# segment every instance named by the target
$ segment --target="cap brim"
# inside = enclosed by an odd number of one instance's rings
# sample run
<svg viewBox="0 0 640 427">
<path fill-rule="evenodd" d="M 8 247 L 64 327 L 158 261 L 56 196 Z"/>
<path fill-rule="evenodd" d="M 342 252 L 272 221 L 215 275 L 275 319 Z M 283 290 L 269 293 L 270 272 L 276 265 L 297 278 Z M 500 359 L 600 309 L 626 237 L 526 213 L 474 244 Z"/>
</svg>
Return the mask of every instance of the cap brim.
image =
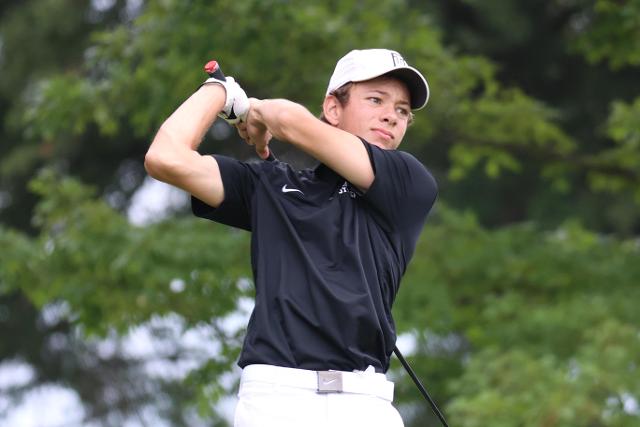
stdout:
<svg viewBox="0 0 640 427">
<path fill-rule="evenodd" d="M 409 90 L 411 99 L 410 105 L 412 110 L 418 110 L 422 108 L 427 104 L 429 97 L 429 89 L 428 84 L 422 75 L 418 71 L 411 67 L 407 67 L 405 68 L 399 68 L 391 71 L 385 74 L 398 78 L 406 84 Z"/>
</svg>

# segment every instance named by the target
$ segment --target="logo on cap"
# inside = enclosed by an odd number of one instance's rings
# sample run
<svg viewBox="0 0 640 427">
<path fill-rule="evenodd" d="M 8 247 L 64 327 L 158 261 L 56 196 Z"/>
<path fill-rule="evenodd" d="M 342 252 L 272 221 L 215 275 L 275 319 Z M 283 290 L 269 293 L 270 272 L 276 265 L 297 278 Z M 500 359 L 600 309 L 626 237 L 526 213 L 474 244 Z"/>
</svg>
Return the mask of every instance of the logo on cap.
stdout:
<svg viewBox="0 0 640 427">
<path fill-rule="evenodd" d="M 392 62 L 393 60 L 394 67 L 403 66 L 407 66 L 407 64 L 403 57 L 399 54 L 396 52 L 391 52 Z"/>
</svg>

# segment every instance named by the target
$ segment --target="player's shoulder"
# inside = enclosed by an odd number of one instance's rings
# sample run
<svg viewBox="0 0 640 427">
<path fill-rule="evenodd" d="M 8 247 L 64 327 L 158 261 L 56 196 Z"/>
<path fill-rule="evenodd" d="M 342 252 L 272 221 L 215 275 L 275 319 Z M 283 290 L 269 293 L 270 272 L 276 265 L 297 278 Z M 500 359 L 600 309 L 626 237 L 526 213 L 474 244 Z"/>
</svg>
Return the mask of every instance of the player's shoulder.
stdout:
<svg viewBox="0 0 640 427">
<path fill-rule="evenodd" d="M 376 146 L 371 146 L 373 156 L 378 157 L 386 161 L 394 163 L 402 164 L 411 169 L 428 172 L 426 167 L 416 156 L 409 152 L 396 149 L 383 149 Z"/>
<path fill-rule="evenodd" d="M 391 160 L 396 160 L 408 162 L 414 164 L 422 164 L 414 155 L 406 151 L 401 150 L 397 149 L 386 149 L 370 143 L 362 138 L 361 139 L 370 155 L 370 156 L 374 157 L 378 157 L 387 158 Z"/>
<path fill-rule="evenodd" d="M 400 157 L 403 161 L 422 166 L 423 168 L 427 168 L 424 165 L 416 156 L 409 152 L 401 150 L 387 150 L 392 156 L 394 155 Z"/>
<path fill-rule="evenodd" d="M 380 158 L 384 158 L 384 162 L 387 163 L 386 167 L 386 171 L 399 178 L 410 181 L 421 188 L 428 193 L 438 194 L 438 185 L 436 179 L 428 168 L 414 154 L 401 150 L 388 150 L 380 149 Z"/>
</svg>

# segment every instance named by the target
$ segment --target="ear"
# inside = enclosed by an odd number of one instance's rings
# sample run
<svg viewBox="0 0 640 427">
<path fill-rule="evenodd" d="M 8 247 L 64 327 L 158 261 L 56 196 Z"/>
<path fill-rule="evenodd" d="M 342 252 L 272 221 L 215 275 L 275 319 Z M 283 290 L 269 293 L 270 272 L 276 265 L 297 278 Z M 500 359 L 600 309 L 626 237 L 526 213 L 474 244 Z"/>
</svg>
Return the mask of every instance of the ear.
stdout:
<svg viewBox="0 0 640 427">
<path fill-rule="evenodd" d="M 342 110 L 341 106 L 342 107 L 336 97 L 332 95 L 329 95 L 325 97 L 323 104 L 323 111 L 324 117 L 327 121 L 327 122 L 333 126 L 338 126 Z"/>
</svg>

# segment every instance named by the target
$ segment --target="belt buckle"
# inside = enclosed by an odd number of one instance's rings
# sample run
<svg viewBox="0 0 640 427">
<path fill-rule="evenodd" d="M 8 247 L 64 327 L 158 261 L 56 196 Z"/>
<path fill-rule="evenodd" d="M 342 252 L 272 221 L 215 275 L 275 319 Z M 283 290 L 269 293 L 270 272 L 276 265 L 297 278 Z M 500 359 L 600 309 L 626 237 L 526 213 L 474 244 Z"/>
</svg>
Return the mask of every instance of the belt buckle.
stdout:
<svg viewBox="0 0 640 427">
<path fill-rule="evenodd" d="M 317 371 L 317 377 L 318 381 L 317 390 L 318 393 L 339 393 L 343 392 L 343 383 L 342 372 L 338 371 Z"/>
</svg>

